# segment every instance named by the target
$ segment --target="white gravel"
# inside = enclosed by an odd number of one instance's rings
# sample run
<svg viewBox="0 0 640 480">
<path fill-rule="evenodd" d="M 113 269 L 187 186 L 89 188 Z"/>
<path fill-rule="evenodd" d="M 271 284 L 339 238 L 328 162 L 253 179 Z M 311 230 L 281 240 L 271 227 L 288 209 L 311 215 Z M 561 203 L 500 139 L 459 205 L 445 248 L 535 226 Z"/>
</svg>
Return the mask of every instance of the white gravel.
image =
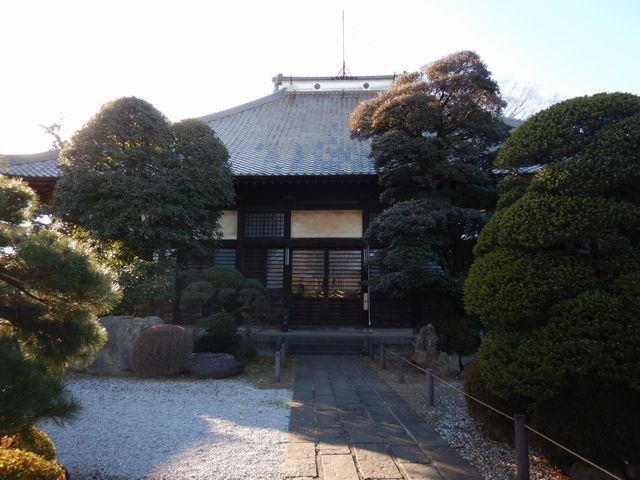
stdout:
<svg viewBox="0 0 640 480">
<path fill-rule="evenodd" d="M 241 380 L 155 380 L 127 378 L 72 377 L 66 384 L 83 408 L 76 419 L 61 426 L 47 422 L 41 426 L 53 439 L 58 450 L 58 461 L 68 469 L 72 479 L 116 479 L 175 480 L 190 479 L 207 480 L 238 479 L 273 480 L 280 477 L 284 455 L 291 391 L 285 389 L 271 390 L 259 389 Z"/>
</svg>

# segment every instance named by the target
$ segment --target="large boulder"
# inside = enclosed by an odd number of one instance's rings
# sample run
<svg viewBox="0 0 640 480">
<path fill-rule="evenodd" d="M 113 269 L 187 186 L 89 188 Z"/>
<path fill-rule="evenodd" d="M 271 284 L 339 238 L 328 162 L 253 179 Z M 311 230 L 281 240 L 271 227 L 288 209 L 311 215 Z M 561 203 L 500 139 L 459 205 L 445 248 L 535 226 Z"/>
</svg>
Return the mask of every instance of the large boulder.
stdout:
<svg viewBox="0 0 640 480">
<path fill-rule="evenodd" d="M 142 333 L 149 328 L 164 323 L 160 317 L 153 316 L 149 317 L 139 318 L 128 316 L 108 316 L 99 319 L 100 324 L 106 329 L 108 336 L 107 342 L 103 348 L 98 354 L 94 362 L 89 366 L 88 371 L 91 373 L 107 375 L 132 371 L 131 360 L 131 355 L 133 350 L 133 346 Z"/>
<path fill-rule="evenodd" d="M 194 353 L 187 355 L 186 369 L 198 377 L 207 378 L 212 378 L 216 379 L 230 377 L 241 373 L 244 369 L 244 365 L 236 359 L 232 355 L 224 353 L 216 353 L 203 352 L 199 353 Z"/>
</svg>

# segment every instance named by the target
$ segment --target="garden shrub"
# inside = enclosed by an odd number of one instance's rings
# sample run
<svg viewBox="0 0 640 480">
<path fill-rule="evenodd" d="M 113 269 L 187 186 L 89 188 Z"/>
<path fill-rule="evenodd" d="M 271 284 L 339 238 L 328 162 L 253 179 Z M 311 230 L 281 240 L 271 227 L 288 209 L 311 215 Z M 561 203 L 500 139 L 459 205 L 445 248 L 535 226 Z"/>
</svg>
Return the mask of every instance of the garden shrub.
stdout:
<svg viewBox="0 0 640 480">
<path fill-rule="evenodd" d="M 477 355 L 467 367 L 464 378 L 464 390 L 470 395 L 500 410 L 509 415 L 513 413 L 513 409 L 514 405 L 496 395 L 489 387 L 482 373 L 479 359 Z M 511 441 L 513 438 L 513 423 L 502 416 L 473 400 L 466 397 L 467 408 L 470 416 L 479 422 L 485 432 L 492 438 L 502 441 Z"/>
<path fill-rule="evenodd" d="M 480 343 L 480 323 L 478 317 L 464 315 L 452 309 L 452 312 L 445 318 L 434 318 L 432 322 L 435 328 L 438 339 L 437 349 L 451 355 L 457 354 L 463 356 L 476 352 Z"/>
<path fill-rule="evenodd" d="M 237 328 L 236 321 L 232 315 L 224 312 L 220 312 L 202 319 L 198 322 L 198 326 L 205 328 L 205 334 L 199 337 L 195 340 L 194 351 L 199 352 L 233 353 L 238 343 L 239 339 L 237 332 Z"/>
<path fill-rule="evenodd" d="M 192 282 L 186 286 L 181 295 L 181 305 L 184 310 L 196 315 L 203 319 L 212 318 L 212 314 L 225 313 L 233 317 L 237 325 L 247 325 L 267 315 L 269 311 L 268 293 L 265 287 L 256 279 L 247 279 L 237 270 L 231 267 L 219 266 L 214 266 L 203 271 L 201 279 Z"/>
<path fill-rule="evenodd" d="M 156 325 L 144 331 L 136 341 L 133 347 L 132 356 L 132 366 L 135 371 L 141 374 L 151 376 L 166 376 L 175 375 L 184 372 L 186 356 L 193 351 L 193 341 L 184 328 L 176 325 Z"/>
<path fill-rule="evenodd" d="M 611 468 L 620 470 L 626 462 L 640 463 L 637 407 L 640 397 L 640 229 L 640 97 L 628 94 L 600 94 L 565 101 L 533 116 L 510 136 L 497 154 L 496 165 L 513 169 L 510 177 L 501 184 L 503 195 L 489 224 L 480 234 L 475 252 L 477 257 L 468 273 L 464 299 L 467 310 L 479 316 L 486 331 L 477 355 L 481 374 L 472 375 L 466 389 L 483 394 L 495 404 L 506 404 L 508 413 L 529 413 L 531 426 Z M 534 167 L 526 174 L 520 167 Z"/>
<path fill-rule="evenodd" d="M 19 449 L 11 448 L 8 449 L 0 448 L 0 479 L 5 480 L 65 480 L 65 473 L 62 467 L 54 461 L 48 460 L 41 456 L 34 453 Z"/>
<path fill-rule="evenodd" d="M 259 357 L 259 353 L 257 348 L 253 342 L 249 341 L 242 341 L 236 345 L 233 351 L 234 356 L 239 360 L 246 363 L 253 363 L 257 361 Z"/>
<path fill-rule="evenodd" d="M 203 271 L 202 275 L 203 279 L 211 284 L 214 290 L 218 290 L 226 288 L 236 290 L 242 288 L 246 281 L 243 275 L 239 271 L 232 267 L 218 266 L 214 266 Z"/>
<path fill-rule="evenodd" d="M 570 446 L 573 450 L 600 465 L 612 465 L 612 459 L 622 459 L 636 466 L 640 464 L 640 416 L 636 414 L 640 400 L 640 393 L 618 382 L 603 380 L 596 387 L 583 381 L 576 381 L 566 387 L 555 397 L 538 403 L 534 406 L 530 416 L 530 423 L 537 429 L 562 444 Z M 568 457 L 560 450 L 534 435 L 530 435 L 533 445 L 562 466 L 568 469 L 573 459 Z M 621 467 L 622 461 L 615 466 Z"/>
<path fill-rule="evenodd" d="M 47 460 L 55 460 L 56 453 L 56 449 L 53 442 L 46 433 L 34 426 L 30 426 L 10 435 L 0 436 L 0 448 L 7 449 L 18 449 L 28 451 L 39 455 Z"/>
</svg>

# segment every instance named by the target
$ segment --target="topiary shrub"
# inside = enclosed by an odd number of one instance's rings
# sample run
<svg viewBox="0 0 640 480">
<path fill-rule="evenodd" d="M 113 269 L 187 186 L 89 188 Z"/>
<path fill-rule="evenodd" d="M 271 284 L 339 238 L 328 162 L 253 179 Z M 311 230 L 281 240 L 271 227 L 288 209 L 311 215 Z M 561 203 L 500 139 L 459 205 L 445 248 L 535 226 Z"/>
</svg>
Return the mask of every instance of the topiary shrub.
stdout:
<svg viewBox="0 0 640 480">
<path fill-rule="evenodd" d="M 240 361 L 246 363 L 253 363 L 259 360 L 259 353 L 257 348 L 254 343 L 249 341 L 245 341 L 237 344 L 233 350 L 233 355 Z"/>
<path fill-rule="evenodd" d="M 236 321 L 230 313 L 221 312 L 202 319 L 198 322 L 198 326 L 203 327 L 206 333 L 195 340 L 194 349 L 195 352 L 232 353 L 237 345 L 239 338 L 238 338 Z"/>
<path fill-rule="evenodd" d="M 497 155 L 496 166 L 513 169 L 510 177 L 501 184 L 502 194 L 497 211 L 479 237 L 475 252 L 477 256 L 466 279 L 464 302 L 468 311 L 479 316 L 486 332 L 478 353 L 481 370 L 480 383 L 472 381 L 469 387 L 495 396 L 493 402 L 504 401 L 512 412 L 529 413 L 531 425 L 600 461 L 604 467 L 620 470 L 640 457 L 636 409 L 640 390 L 640 228 L 640 96 L 615 93 L 570 99 L 531 117 L 506 140 Z"/>
<path fill-rule="evenodd" d="M 54 461 L 48 460 L 41 456 L 34 453 L 19 449 L 12 448 L 8 449 L 0 448 L 0 479 L 5 480 L 65 480 L 65 473 L 62 467 Z"/>
<path fill-rule="evenodd" d="M 257 319 L 266 316 L 269 311 L 268 291 L 257 279 L 247 279 L 237 270 L 231 267 L 215 266 L 205 270 L 202 274 L 202 279 L 191 282 L 181 293 L 181 306 L 184 311 L 202 318 L 206 324 L 213 315 L 219 313 L 226 313 L 234 318 L 236 325 L 250 324 Z"/>
<path fill-rule="evenodd" d="M 512 405 L 498 396 L 491 390 L 481 372 L 480 360 L 477 355 L 468 366 L 465 372 L 464 381 L 464 390 L 470 395 L 510 415 L 512 414 Z M 513 425 L 510 421 L 486 407 L 471 399 L 466 398 L 467 408 L 471 417 L 475 419 L 490 437 L 500 441 L 512 441 L 513 437 Z"/>
<path fill-rule="evenodd" d="M 623 464 L 632 465 L 640 465 L 640 416 L 634 413 L 640 404 L 640 392 L 631 389 L 621 383 L 603 380 L 597 389 L 580 380 L 566 387 L 558 396 L 536 404 L 530 416 L 530 423 L 542 432 L 564 445 L 570 445 L 573 450 L 600 465 L 610 465 L 613 458 L 624 460 L 616 465 L 619 469 Z M 574 460 L 552 445 L 539 439 L 536 435 L 530 435 L 534 446 L 545 453 L 549 458 L 568 469 Z"/>
<path fill-rule="evenodd" d="M 193 343 L 191 338 L 183 328 L 176 325 L 158 325 L 145 330 L 135 342 L 132 353 L 132 368 L 138 373 L 149 376 L 166 376 L 175 375 L 184 371 L 186 355 L 193 352 Z"/>
<path fill-rule="evenodd" d="M 7 449 L 18 449 L 28 451 L 36 454 L 50 461 L 55 460 L 56 452 L 55 445 L 48 435 L 34 426 L 23 429 L 18 432 L 0 437 L 0 448 Z"/>
</svg>

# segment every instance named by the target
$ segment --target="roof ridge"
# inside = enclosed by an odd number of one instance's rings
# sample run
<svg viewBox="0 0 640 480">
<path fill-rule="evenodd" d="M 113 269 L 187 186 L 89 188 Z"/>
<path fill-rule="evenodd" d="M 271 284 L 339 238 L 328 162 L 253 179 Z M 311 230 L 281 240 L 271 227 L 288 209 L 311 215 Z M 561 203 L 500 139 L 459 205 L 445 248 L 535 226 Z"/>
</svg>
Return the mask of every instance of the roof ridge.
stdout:
<svg viewBox="0 0 640 480">
<path fill-rule="evenodd" d="M 225 117 L 237 113 L 278 100 L 278 99 L 286 94 L 286 90 L 279 90 L 279 91 L 243 104 L 200 117 L 197 118 L 205 123 L 207 122 Z"/>
<path fill-rule="evenodd" d="M 290 90 L 283 88 L 271 94 L 235 107 L 234 107 L 200 117 L 198 119 L 206 123 L 239 113 L 260 106 L 279 100 L 283 97 L 302 95 L 307 96 L 326 96 L 330 95 L 339 96 L 350 96 L 354 97 L 369 96 L 375 96 L 379 91 L 356 91 L 347 89 L 337 90 L 311 91 Z"/>
</svg>

